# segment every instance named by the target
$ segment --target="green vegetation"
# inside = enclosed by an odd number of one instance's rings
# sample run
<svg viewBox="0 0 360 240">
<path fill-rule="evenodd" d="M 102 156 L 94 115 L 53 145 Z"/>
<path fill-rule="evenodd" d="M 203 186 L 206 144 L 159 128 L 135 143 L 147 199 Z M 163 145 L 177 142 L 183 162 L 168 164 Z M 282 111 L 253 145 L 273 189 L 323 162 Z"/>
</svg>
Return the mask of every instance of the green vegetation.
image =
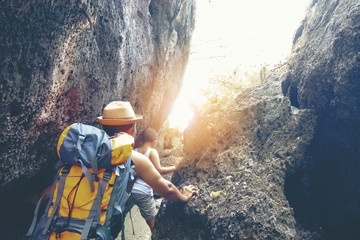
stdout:
<svg viewBox="0 0 360 240">
<path fill-rule="evenodd" d="M 225 75 L 218 75 L 211 79 L 210 78 L 210 83 L 207 89 L 201 91 L 201 94 L 206 97 L 206 101 L 201 108 L 203 112 L 209 113 L 216 109 L 223 109 L 227 108 L 232 101 L 236 98 L 238 94 L 248 88 L 253 87 L 265 81 L 266 78 L 269 72 L 268 66 L 264 65 L 259 67 L 258 67 L 249 72 L 242 72 L 239 68 L 235 69 L 232 73 Z"/>
</svg>

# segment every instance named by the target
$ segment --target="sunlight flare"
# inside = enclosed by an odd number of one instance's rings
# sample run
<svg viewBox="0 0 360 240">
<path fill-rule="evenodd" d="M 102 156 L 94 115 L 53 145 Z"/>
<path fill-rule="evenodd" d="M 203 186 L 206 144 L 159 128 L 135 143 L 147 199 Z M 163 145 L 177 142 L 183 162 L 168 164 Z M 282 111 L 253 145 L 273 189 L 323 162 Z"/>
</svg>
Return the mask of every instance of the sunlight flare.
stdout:
<svg viewBox="0 0 360 240">
<path fill-rule="evenodd" d="M 196 25 L 191 44 L 191 52 L 183 81 L 183 86 L 169 116 L 170 126 L 174 127 L 185 128 L 194 114 L 191 108 L 203 104 L 206 99 L 199 93 L 208 87 L 210 79 L 220 75 L 227 75 L 235 69 L 241 69 L 245 72 L 254 67 L 264 65 L 273 66 L 284 61 L 291 51 L 293 37 L 303 18 L 310 1 L 298 0 L 246 0 L 242 1 L 236 0 L 196 0 Z"/>
</svg>

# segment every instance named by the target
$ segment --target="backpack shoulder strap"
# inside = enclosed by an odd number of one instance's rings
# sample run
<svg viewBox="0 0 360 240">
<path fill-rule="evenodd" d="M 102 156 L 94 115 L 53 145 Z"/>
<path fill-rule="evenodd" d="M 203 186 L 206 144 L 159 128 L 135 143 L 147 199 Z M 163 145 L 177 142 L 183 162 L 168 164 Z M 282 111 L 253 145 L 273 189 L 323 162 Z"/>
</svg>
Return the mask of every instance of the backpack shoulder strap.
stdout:
<svg viewBox="0 0 360 240">
<path fill-rule="evenodd" d="M 110 170 L 106 170 L 103 176 L 103 178 L 99 184 L 98 191 L 95 199 L 92 206 L 88 217 L 86 221 L 81 235 L 81 239 L 87 239 L 91 229 L 96 229 L 98 223 L 100 222 L 101 206 L 102 201 L 106 186 L 111 177 L 112 173 L 112 171 Z"/>
<path fill-rule="evenodd" d="M 124 188 L 124 183 L 128 181 L 126 178 L 130 178 L 130 175 L 129 175 L 131 163 L 132 161 L 130 156 L 126 162 L 122 164 L 115 166 L 113 169 L 117 176 L 114 183 L 113 187 L 113 191 L 109 202 L 104 226 L 109 227 L 111 224 L 111 219 L 114 212 L 115 206 L 118 206 L 120 198 L 122 197 L 126 190 L 125 186 Z"/>
<path fill-rule="evenodd" d="M 54 207 L 53 208 L 50 216 L 47 221 L 42 233 L 44 235 L 47 233 L 55 215 L 58 211 L 59 205 L 60 207 L 61 197 L 62 197 L 66 179 L 71 167 L 67 166 L 66 166 L 61 170 L 61 174 L 59 182 L 57 194 Z"/>
<path fill-rule="evenodd" d="M 138 177 L 135 171 L 135 165 L 133 161 L 132 162 L 132 158 L 129 165 L 129 178 L 126 190 L 127 193 L 130 194 L 132 189 L 135 182 Z"/>
<path fill-rule="evenodd" d="M 61 170 L 61 167 L 65 167 L 64 166 L 61 161 L 58 161 L 58 163 L 56 165 L 57 174 L 54 176 L 57 176 L 57 178 L 54 178 L 52 185 L 50 187 L 50 192 L 46 193 L 45 192 L 39 200 L 38 200 L 34 213 L 33 219 L 30 227 L 26 235 L 24 236 L 27 238 L 29 238 L 33 236 L 36 226 L 38 222 L 39 212 L 40 207 L 43 201 L 45 202 L 46 201 L 47 203 L 45 209 L 45 213 L 49 213 L 48 212 L 50 208 L 53 197 L 53 194 L 55 190 L 56 186 L 56 182 L 57 182 L 59 178 L 59 174 Z M 43 212 L 42 215 L 44 215 Z"/>
<path fill-rule="evenodd" d="M 36 225 L 37 222 L 39 209 L 42 201 L 45 195 L 45 193 L 39 200 L 34 211 L 34 215 L 31 226 L 30 227 L 26 235 L 26 237 L 31 237 L 33 235 Z"/>
</svg>

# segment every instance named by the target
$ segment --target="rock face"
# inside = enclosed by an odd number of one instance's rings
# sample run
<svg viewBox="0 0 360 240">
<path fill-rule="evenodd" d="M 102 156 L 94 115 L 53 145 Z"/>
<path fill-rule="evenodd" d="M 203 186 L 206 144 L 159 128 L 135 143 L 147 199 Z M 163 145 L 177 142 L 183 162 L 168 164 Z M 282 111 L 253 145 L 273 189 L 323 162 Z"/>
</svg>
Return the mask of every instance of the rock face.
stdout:
<svg viewBox="0 0 360 240">
<path fill-rule="evenodd" d="M 281 82 L 285 74 L 274 74 L 273 78 L 260 87 L 250 90 L 240 95 L 227 111 L 217 111 L 197 119 L 193 123 L 185 133 L 184 160 L 181 167 L 173 176 L 173 180 L 177 185 L 188 184 L 196 184 L 200 190 L 200 194 L 188 203 L 186 208 L 182 209 L 176 204 L 169 204 L 161 209 L 156 224 L 154 239 L 252 239 L 290 239 L 295 237 L 296 233 L 295 229 L 296 221 L 293 215 L 293 211 L 289 204 L 283 191 L 286 177 L 300 168 L 308 150 L 313 134 L 316 119 L 314 113 L 310 110 L 300 110 L 291 106 L 290 100 L 281 93 Z M 171 238 L 170 232 L 175 232 L 176 238 Z"/>
<path fill-rule="evenodd" d="M 57 138 L 64 128 L 74 122 L 97 125 L 96 117 L 101 114 L 103 107 L 112 100 L 126 100 L 131 102 L 137 113 L 144 115 L 144 119 L 138 126 L 139 131 L 149 126 L 158 129 L 165 120 L 180 87 L 189 52 L 189 44 L 194 25 L 194 1 L 169 0 L 165 2 L 158 0 L 130 1 L 81 0 L 61 1 L 32 1 L 10 0 L 1 2 L 0 13 L 0 62 L 1 66 L 0 89 L 1 94 L 0 113 L 1 130 L 0 137 L 0 156 L 1 160 L 0 181 L 0 193 L 4 202 L 14 202 L 30 193 L 43 188 L 49 181 L 53 173 L 52 167 L 57 160 L 56 151 Z M 17 222 L 19 213 L 10 213 Z M 21 208 L 19 212 L 25 215 Z"/>
<path fill-rule="evenodd" d="M 290 99 L 293 106 L 303 109 L 307 108 L 315 110 L 318 118 L 314 137 L 311 149 L 312 161 L 308 162 L 307 167 L 292 180 L 296 185 L 303 184 L 301 191 L 289 193 L 289 201 L 293 205 L 297 218 L 310 226 L 318 222 L 326 234 L 326 238 L 337 239 L 358 239 L 360 234 L 359 226 L 360 222 L 360 160 L 360 19 L 360 1 L 316 1 L 314 6 L 309 12 L 300 29 L 299 35 L 293 48 L 293 54 L 290 61 L 290 70 L 286 80 L 283 84 L 283 91 Z M 307 180 L 303 181 L 305 175 Z"/>
<path fill-rule="evenodd" d="M 307 15 L 295 36 L 293 50 L 286 65 L 274 71 L 264 84 L 240 94 L 234 103 L 225 111 L 218 110 L 198 117 L 184 135 L 184 161 L 182 166 L 173 176 L 172 180 L 179 186 L 193 184 L 199 186 L 200 194 L 185 205 L 174 204 L 164 201 L 157 217 L 153 239 L 359 239 L 360 211 L 359 179 L 360 133 L 360 5 L 358 1 L 321 0 L 312 2 Z"/>
</svg>

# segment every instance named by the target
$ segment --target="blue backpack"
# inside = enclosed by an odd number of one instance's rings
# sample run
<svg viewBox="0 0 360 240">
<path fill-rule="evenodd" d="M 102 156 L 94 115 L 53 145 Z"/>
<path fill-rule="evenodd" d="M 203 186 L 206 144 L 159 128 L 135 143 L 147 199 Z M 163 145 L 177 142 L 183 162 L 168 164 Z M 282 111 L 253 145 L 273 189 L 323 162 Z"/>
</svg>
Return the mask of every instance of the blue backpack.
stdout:
<svg viewBox="0 0 360 240">
<path fill-rule="evenodd" d="M 58 172 L 50 193 L 42 197 L 35 208 L 33 221 L 24 239 L 55 239 L 60 237 L 64 239 L 92 239 L 111 240 L 117 237 L 120 230 L 124 229 L 124 214 L 125 204 L 129 197 L 135 174 L 131 158 L 132 149 L 134 142 L 133 136 L 123 133 L 111 139 L 104 131 L 92 126 L 77 123 L 71 125 L 63 131 L 58 142 L 57 151 L 62 166 Z M 38 221 L 38 216 L 40 206 L 44 205 L 44 200 L 46 204 L 45 210 Z M 121 238 L 124 239 L 124 230 Z"/>
</svg>

